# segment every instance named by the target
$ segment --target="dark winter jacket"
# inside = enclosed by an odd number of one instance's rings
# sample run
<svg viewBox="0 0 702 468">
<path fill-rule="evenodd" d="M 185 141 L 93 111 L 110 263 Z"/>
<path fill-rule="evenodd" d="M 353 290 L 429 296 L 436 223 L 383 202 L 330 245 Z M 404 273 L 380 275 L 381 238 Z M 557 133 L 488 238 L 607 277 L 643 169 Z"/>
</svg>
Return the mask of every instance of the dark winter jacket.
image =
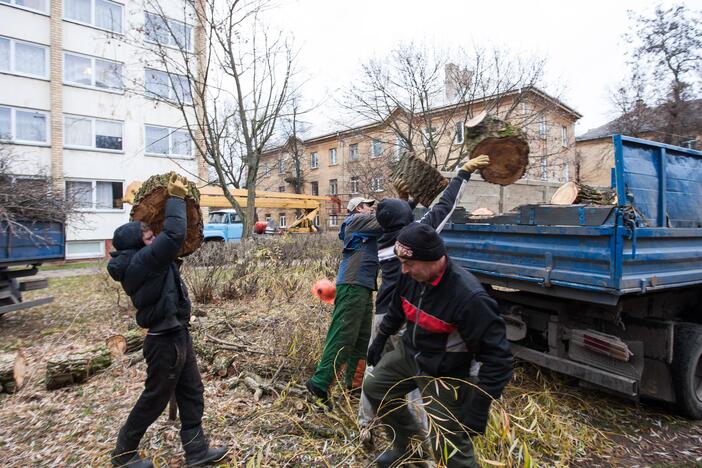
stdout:
<svg viewBox="0 0 702 468">
<path fill-rule="evenodd" d="M 377 239 L 382 234 L 382 229 L 375 217 L 374 213 L 355 213 L 348 216 L 340 228 L 339 237 L 344 243 L 342 260 L 340 264 L 337 276 L 337 284 L 344 284 L 359 285 L 373 290 L 377 290 L 378 254 Z"/>
<path fill-rule="evenodd" d="M 437 377 L 444 376 L 468 378 L 472 359 L 482 362 L 478 376 L 478 386 L 481 391 L 473 391 L 471 408 L 475 408 L 475 414 L 467 416 L 472 421 L 462 421 L 468 426 L 484 430 L 490 398 L 499 398 L 503 389 L 512 376 L 513 358 L 506 336 L 505 324 L 499 314 L 497 305 L 474 276 L 448 259 L 447 267 L 443 275 L 431 284 L 418 283 L 407 275 L 401 275 L 394 292 L 389 310 L 379 327 L 380 334 L 393 335 L 406 323 L 407 329 L 403 336 L 403 344 L 407 352 L 414 357 L 419 373 Z"/>
<path fill-rule="evenodd" d="M 414 206 L 404 200 L 396 199 L 385 199 L 379 203 L 376 214 L 377 219 L 384 231 L 378 242 L 378 254 L 381 272 L 381 284 L 376 299 L 376 314 L 385 314 L 390 304 L 393 290 L 401 274 L 401 265 L 394 253 L 393 248 L 399 234 L 400 230 L 414 221 L 412 210 Z M 452 179 L 438 201 L 418 222 L 429 225 L 439 232 L 450 218 L 455 208 L 463 190 L 470 178 L 471 173 L 459 169 L 458 175 Z"/>
<path fill-rule="evenodd" d="M 149 329 L 149 333 L 160 333 L 186 326 L 189 322 L 191 306 L 186 287 L 181 279 L 178 266 L 175 261 L 185 238 L 187 225 L 185 201 L 177 197 L 170 197 L 166 204 L 163 230 L 154 239 L 150 245 L 145 246 L 142 240 L 141 223 L 131 222 L 120 226 L 114 233 L 113 241 L 114 251 L 107 267 L 109 274 L 114 280 L 119 281 L 137 310 L 136 319 L 139 326 Z"/>
</svg>

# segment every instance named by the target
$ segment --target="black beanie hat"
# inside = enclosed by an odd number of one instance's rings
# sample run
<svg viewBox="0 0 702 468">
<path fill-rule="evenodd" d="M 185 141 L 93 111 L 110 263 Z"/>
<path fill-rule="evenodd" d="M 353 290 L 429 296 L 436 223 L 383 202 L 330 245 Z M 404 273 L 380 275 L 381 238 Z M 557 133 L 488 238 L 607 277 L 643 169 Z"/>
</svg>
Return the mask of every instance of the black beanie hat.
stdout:
<svg viewBox="0 0 702 468">
<path fill-rule="evenodd" d="M 398 257 L 410 260 L 427 261 L 436 261 L 443 257 L 446 253 L 444 243 L 438 233 L 430 225 L 414 222 L 402 229 L 399 234 L 394 250 Z"/>
</svg>

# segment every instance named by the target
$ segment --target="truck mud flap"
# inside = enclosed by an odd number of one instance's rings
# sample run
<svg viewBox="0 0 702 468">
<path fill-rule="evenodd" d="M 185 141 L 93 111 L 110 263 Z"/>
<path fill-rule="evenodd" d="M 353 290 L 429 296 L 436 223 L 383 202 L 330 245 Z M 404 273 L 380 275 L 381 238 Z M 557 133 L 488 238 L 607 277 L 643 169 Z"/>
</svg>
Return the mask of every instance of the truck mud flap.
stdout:
<svg viewBox="0 0 702 468">
<path fill-rule="evenodd" d="M 538 365 L 545 368 L 574 377 L 579 379 L 608 389 L 629 397 L 637 397 L 639 394 L 639 387 L 638 380 L 623 376 L 565 359 L 553 356 L 515 344 L 511 344 L 512 349 L 514 356 L 521 359 Z"/>
<path fill-rule="evenodd" d="M 28 308 L 46 304 L 53 302 L 53 296 L 49 296 L 42 298 L 38 299 L 4 306 L 0 306 L 0 315 L 11 312 Z"/>
</svg>

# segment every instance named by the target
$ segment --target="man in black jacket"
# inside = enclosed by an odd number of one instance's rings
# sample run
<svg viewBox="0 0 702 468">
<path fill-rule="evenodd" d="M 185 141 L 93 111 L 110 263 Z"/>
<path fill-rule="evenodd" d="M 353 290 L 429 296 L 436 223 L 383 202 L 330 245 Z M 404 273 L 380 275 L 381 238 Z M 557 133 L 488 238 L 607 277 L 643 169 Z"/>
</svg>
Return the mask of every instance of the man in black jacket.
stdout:
<svg viewBox="0 0 702 468">
<path fill-rule="evenodd" d="M 478 466 L 474 458 L 470 434 L 484 434 L 491 400 L 499 398 L 512 373 L 512 357 L 503 322 L 499 315 L 496 303 L 470 273 L 452 263 L 446 254 L 443 242 L 436 231 L 426 224 L 412 223 L 400 232 L 394 250 L 402 265 L 402 274 L 393 293 L 388 312 L 379 327 L 378 334 L 368 350 L 367 363 L 376 366 L 364 382 L 363 391 L 383 422 L 388 426 L 394 446 L 379 457 L 377 466 L 388 467 L 412 454 L 411 439 L 425 437 L 407 408 L 403 396 L 417 387 L 420 391 L 429 419 L 434 422 L 429 435 L 436 455 L 448 467 Z M 398 347 L 380 358 L 387 339 L 398 332 L 404 323 L 408 327 Z M 468 382 L 473 356 L 482 363 L 475 386 Z"/>
<path fill-rule="evenodd" d="M 181 438 L 186 455 L 186 464 L 190 466 L 210 464 L 226 456 L 227 448 L 209 448 L 201 424 L 204 407 L 203 388 L 188 328 L 191 308 L 186 287 L 181 278 L 176 260 L 185 238 L 187 226 L 185 198 L 187 191 L 187 180 L 174 174 L 168 184 L 169 197 L 166 204 L 163 231 L 155 237 L 150 227 L 140 222 L 131 222 L 118 227 L 113 236 L 114 251 L 107 268 L 111 278 L 120 282 L 137 310 L 136 319 L 139 326 L 149 329 L 142 348 L 148 369 L 145 387 L 118 436 L 116 447 L 112 453 L 112 465 L 143 468 L 154 466 L 151 462 L 140 458 L 137 452 L 138 444 L 149 426 L 156 420 L 166 407 L 174 391 L 181 417 Z"/>
</svg>

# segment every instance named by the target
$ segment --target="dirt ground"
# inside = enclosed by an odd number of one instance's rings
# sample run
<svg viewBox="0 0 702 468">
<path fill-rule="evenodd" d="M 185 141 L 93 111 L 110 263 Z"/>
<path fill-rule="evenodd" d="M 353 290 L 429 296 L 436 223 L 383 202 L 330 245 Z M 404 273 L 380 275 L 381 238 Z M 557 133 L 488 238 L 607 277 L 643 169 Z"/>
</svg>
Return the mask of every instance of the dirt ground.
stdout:
<svg viewBox="0 0 702 468">
<path fill-rule="evenodd" d="M 269 284 L 258 283 L 256 295 L 242 299 L 219 299 L 207 305 L 196 304 L 192 328 L 205 385 L 205 427 L 213 444 L 228 444 L 231 450 L 227 465 L 251 467 L 278 466 L 370 466 L 379 451 L 363 449 L 355 419 L 357 399 L 335 388 L 335 411 L 325 414 L 306 400 L 300 384 L 309 376 L 321 348 L 331 307 L 316 300 L 308 293 L 309 280 L 316 274 L 292 263 L 298 279 L 280 278 L 280 271 L 268 278 Z M 33 298 L 50 293 L 56 298 L 52 304 L 0 317 L 0 346 L 5 352 L 23 349 L 28 359 L 28 383 L 15 395 L 0 394 L 0 458 L 3 466 L 107 466 L 116 433 L 142 389 L 146 364 L 129 355 L 116 359 L 108 369 L 92 377 L 87 383 L 47 392 L 43 382 L 46 360 L 54 355 L 102 343 L 105 338 L 133 326 L 133 311 L 106 274 L 95 274 L 50 279 L 50 290 L 32 292 Z M 677 417 L 661 406 L 636 404 L 581 388 L 530 366 L 521 364 L 503 399 L 501 411 L 494 410 L 487 436 L 475 439 L 476 447 L 484 466 L 702 466 L 702 424 Z M 163 415 L 147 433 L 141 447 L 143 454 L 153 457 L 159 466 L 179 466 L 183 463 L 177 424 Z M 226 351 L 232 361 L 224 376 L 212 374 L 211 356 Z M 262 382 L 263 393 L 258 400 L 250 387 L 242 383 L 247 375 Z"/>
</svg>

